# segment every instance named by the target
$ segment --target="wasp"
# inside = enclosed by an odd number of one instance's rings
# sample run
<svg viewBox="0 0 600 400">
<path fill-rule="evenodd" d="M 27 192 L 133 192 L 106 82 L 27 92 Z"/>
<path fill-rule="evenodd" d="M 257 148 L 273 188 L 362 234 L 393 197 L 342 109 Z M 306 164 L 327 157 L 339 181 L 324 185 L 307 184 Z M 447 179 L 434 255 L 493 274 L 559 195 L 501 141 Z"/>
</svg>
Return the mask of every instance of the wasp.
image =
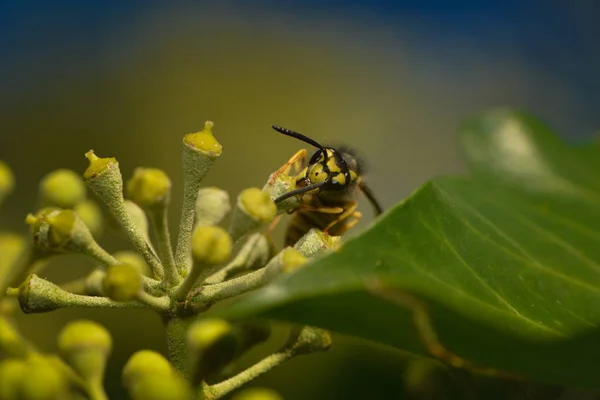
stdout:
<svg viewBox="0 0 600 400">
<path fill-rule="evenodd" d="M 316 152 L 311 157 L 306 166 L 306 150 L 299 150 L 279 171 L 289 171 L 293 165 L 301 171 L 295 176 L 295 188 L 281 195 L 274 200 L 276 204 L 295 196 L 301 196 L 302 203 L 290 211 L 294 216 L 287 230 L 285 241 L 287 247 L 292 245 L 311 229 L 316 228 L 331 235 L 338 236 L 350 229 L 358 222 L 362 215 L 357 210 L 358 203 L 357 198 L 358 190 L 363 193 L 372 205 L 377 216 L 382 213 L 382 208 L 367 185 L 364 180 L 364 163 L 351 149 L 343 147 L 327 147 L 300 133 L 279 126 L 273 125 L 273 129 L 280 133 L 300 140 L 317 148 Z"/>
</svg>

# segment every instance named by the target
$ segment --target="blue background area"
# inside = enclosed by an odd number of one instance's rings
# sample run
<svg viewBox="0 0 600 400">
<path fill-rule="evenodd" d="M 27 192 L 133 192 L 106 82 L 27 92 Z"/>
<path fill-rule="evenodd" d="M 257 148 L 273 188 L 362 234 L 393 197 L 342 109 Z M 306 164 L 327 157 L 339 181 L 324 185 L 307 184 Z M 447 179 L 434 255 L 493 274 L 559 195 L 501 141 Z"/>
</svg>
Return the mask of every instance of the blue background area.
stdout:
<svg viewBox="0 0 600 400">
<path fill-rule="evenodd" d="M 364 14 L 379 20 L 380 24 L 399 29 L 408 27 L 419 36 L 419 45 L 430 51 L 444 47 L 448 41 L 463 37 L 493 55 L 495 46 L 509 42 L 523 59 L 567 82 L 590 108 L 583 110 L 583 120 L 573 122 L 572 128 L 581 133 L 597 129 L 600 124 L 597 107 L 600 102 L 600 47 L 597 39 L 600 35 L 600 6 L 594 0 L 563 1 L 310 1 L 288 1 L 224 2 L 249 9 L 275 9 L 296 14 L 328 14 L 342 18 Z M 3 91 L 23 84 L 18 78 L 31 79 L 22 71 L 11 70 L 10 59 L 16 55 L 32 57 L 34 64 L 36 51 L 49 51 L 64 39 L 66 47 L 59 50 L 93 55 L 94 45 L 111 29 L 125 25 L 141 10 L 166 5 L 162 2 L 150 1 L 86 1 L 51 1 L 2 1 L 0 5 L 0 54 L 4 60 L 0 66 L 4 76 L 0 84 Z M 45 69 L 52 75 L 53 65 L 45 65 Z"/>
</svg>

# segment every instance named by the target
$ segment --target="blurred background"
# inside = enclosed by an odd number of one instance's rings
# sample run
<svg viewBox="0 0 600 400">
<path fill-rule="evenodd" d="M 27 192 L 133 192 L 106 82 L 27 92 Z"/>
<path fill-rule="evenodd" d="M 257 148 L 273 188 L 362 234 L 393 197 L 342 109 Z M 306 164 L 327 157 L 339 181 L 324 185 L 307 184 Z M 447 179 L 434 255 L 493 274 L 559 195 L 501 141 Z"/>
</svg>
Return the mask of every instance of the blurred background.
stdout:
<svg viewBox="0 0 600 400">
<path fill-rule="evenodd" d="M 182 135 L 202 129 L 205 119 L 215 121 L 214 133 L 225 149 L 205 183 L 225 188 L 234 196 L 245 187 L 263 185 L 267 177 L 303 145 L 270 129 L 271 123 L 297 130 L 325 143 L 346 143 L 356 148 L 367 162 L 371 187 L 385 207 L 392 206 L 434 175 L 465 172 L 456 135 L 462 121 L 491 107 L 509 105 L 537 114 L 567 140 L 584 141 L 600 129 L 600 53 L 598 49 L 600 6 L 595 0 L 412 1 L 262 1 L 176 2 L 140 1 L 1 1 L 0 10 L 0 157 L 14 169 L 18 188 L 1 210 L 0 228 L 25 232 L 24 216 L 35 209 L 38 179 L 56 168 L 69 168 L 82 172 L 87 164 L 83 154 L 92 147 L 99 156 L 116 156 L 127 179 L 136 166 L 160 167 L 171 176 L 174 187 L 171 214 L 174 231 L 181 199 L 182 177 L 180 158 Z M 402 398 L 408 395 L 402 370 L 406 360 L 396 352 L 337 336 L 331 352 L 294 360 L 257 380 L 255 384 L 273 387 L 288 399 L 366 398 L 378 387 L 375 398 Z M 122 311 L 61 311 L 50 314 L 18 317 L 23 332 L 46 350 L 54 350 L 56 334 L 66 321 L 83 316 L 103 322 L 113 332 L 116 350 L 111 359 L 108 382 L 111 398 L 123 397 L 118 370 L 132 352 L 141 348 L 165 349 L 162 326 L 154 314 Z M 54 263 L 46 273 L 58 282 L 87 272 L 77 259 L 66 258 Z M 126 243 L 107 237 L 103 242 L 110 251 L 123 248 Z M 371 210 L 363 200 L 364 219 L 359 230 L 371 221 Z"/>
</svg>

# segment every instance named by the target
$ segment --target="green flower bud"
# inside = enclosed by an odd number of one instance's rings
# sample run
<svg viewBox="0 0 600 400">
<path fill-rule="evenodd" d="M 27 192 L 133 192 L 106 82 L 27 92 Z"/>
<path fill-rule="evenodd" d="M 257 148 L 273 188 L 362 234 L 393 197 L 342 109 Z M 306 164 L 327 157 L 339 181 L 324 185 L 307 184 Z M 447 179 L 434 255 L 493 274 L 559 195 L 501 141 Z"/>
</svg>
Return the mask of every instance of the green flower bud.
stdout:
<svg viewBox="0 0 600 400">
<path fill-rule="evenodd" d="M 296 355 L 306 354 L 318 351 L 323 351 L 328 350 L 331 345 L 331 335 L 326 331 L 315 327 L 305 326 L 294 326 L 285 347 L 291 349 L 294 353 Z"/>
<path fill-rule="evenodd" d="M 149 222 L 146 214 L 135 202 L 128 200 L 124 200 L 123 205 L 124 209 L 134 226 L 149 245 L 151 244 L 149 233 Z M 109 214 L 107 220 L 110 227 L 115 230 L 118 234 L 122 234 L 126 236 L 126 232 L 122 231 L 121 225 L 112 214 Z"/>
<path fill-rule="evenodd" d="M 73 238 L 76 221 L 78 218 L 77 214 L 71 210 L 55 211 L 47 215 L 46 220 L 49 226 L 49 234 L 48 236 L 50 247 L 60 248 L 65 246 Z M 89 232 L 86 226 L 85 231 Z"/>
<path fill-rule="evenodd" d="M 104 294 L 108 297 L 115 301 L 130 301 L 134 299 L 141 289 L 141 276 L 135 268 L 129 265 L 123 264 L 113 265 L 107 268 L 102 285 Z"/>
<path fill-rule="evenodd" d="M 61 370 L 57 369 L 54 364 L 44 357 L 37 356 L 29 359 L 27 363 L 27 372 L 26 383 L 22 386 L 21 391 L 23 400 L 61 400 L 68 396 L 68 384 L 67 377 L 63 374 Z"/>
<path fill-rule="evenodd" d="M 0 160 L 0 204 L 5 197 L 13 191 L 15 183 L 14 176 L 11 170 L 6 163 Z"/>
<path fill-rule="evenodd" d="M 214 318 L 204 319 L 194 322 L 187 331 L 186 340 L 191 353 L 191 359 L 193 360 L 194 382 L 199 382 L 209 376 L 221 370 L 234 359 L 238 351 L 238 337 L 233 327 L 227 321 Z"/>
<path fill-rule="evenodd" d="M 169 200 L 171 187 L 171 182 L 167 175 L 162 170 L 153 168 L 136 168 L 133 177 L 128 181 L 127 186 L 128 194 L 131 200 L 143 208 L 151 208 L 157 206 L 163 206 L 167 204 Z"/>
<path fill-rule="evenodd" d="M 106 274 L 106 272 L 102 270 L 96 269 L 87 276 L 85 280 L 85 293 L 90 296 L 105 296 L 103 285 Z"/>
<path fill-rule="evenodd" d="M 233 212 L 232 219 L 229 230 L 232 238 L 236 241 L 248 234 L 255 232 L 263 228 L 274 219 L 277 209 L 274 202 L 271 198 L 269 193 L 256 188 L 248 188 L 241 192 L 238 197 L 236 207 Z"/>
<path fill-rule="evenodd" d="M 142 275 L 150 276 L 151 272 L 149 267 L 142 256 L 138 253 L 133 251 L 119 251 L 112 254 L 121 264 L 126 264 L 131 266 Z"/>
<path fill-rule="evenodd" d="M 36 236 L 41 235 L 48 235 L 49 226 L 48 226 L 46 218 L 49 214 L 62 211 L 58 208 L 50 207 L 39 209 L 35 214 L 28 214 L 25 219 L 25 223 L 30 226 L 31 232 L 33 236 L 33 240 L 36 245 Z"/>
<path fill-rule="evenodd" d="M 129 359 L 123 369 L 122 377 L 123 379 L 123 384 L 126 388 L 130 388 L 145 377 L 151 375 L 161 380 L 164 377 L 168 378 L 175 374 L 175 372 L 171 364 L 159 353 L 149 350 L 141 350 L 133 354 Z"/>
<path fill-rule="evenodd" d="M 21 400 L 21 388 L 26 385 L 28 381 L 27 372 L 28 374 L 28 367 L 26 362 L 22 359 L 6 359 L 0 363 L 0 399 L 7 400 Z"/>
<path fill-rule="evenodd" d="M 263 187 L 263 191 L 269 193 L 271 198 L 273 201 L 282 195 L 296 189 L 296 178 L 287 174 L 280 173 L 279 171 L 275 171 L 269 178 L 266 185 Z M 296 208 L 302 204 L 301 200 L 302 196 L 294 196 L 280 202 L 276 205 L 277 209 L 277 215 L 284 214 Z"/>
<path fill-rule="evenodd" d="M 29 215 L 26 220 L 32 227 L 34 245 L 40 249 L 45 251 L 57 253 L 63 253 L 67 252 L 80 253 L 92 258 L 97 261 L 104 263 L 110 255 L 97 244 L 88 228 L 85 224 L 73 210 L 54 210 L 49 212 L 39 213 L 40 217 Z"/>
<path fill-rule="evenodd" d="M 85 200 L 86 196 L 86 190 L 82 180 L 76 172 L 66 169 L 59 169 L 46 175 L 41 181 L 39 187 L 40 196 L 41 200 L 44 205 L 54 206 L 68 209 L 73 208 L 78 204 Z"/>
<path fill-rule="evenodd" d="M 192 400 L 196 398 L 194 393 L 188 382 L 177 374 L 167 376 L 160 374 L 155 374 L 149 373 L 144 375 L 129 388 L 129 394 L 133 400 Z"/>
<path fill-rule="evenodd" d="M 215 225 L 221 222 L 226 215 L 231 211 L 231 206 L 229 196 L 227 192 L 221 189 L 213 187 L 199 189 L 195 207 L 196 219 L 196 226 L 206 226 Z"/>
<path fill-rule="evenodd" d="M 50 282 L 40 278 L 34 274 L 30 274 L 27 278 L 19 287 L 18 301 L 21 308 L 24 313 L 28 313 L 45 312 L 54 310 L 60 308 L 61 304 L 62 294 L 65 293 L 62 289 Z"/>
<path fill-rule="evenodd" d="M 341 244 L 339 236 L 330 236 L 315 228 L 313 228 L 294 244 L 294 248 L 306 257 L 312 257 L 320 253 L 336 248 Z"/>
<path fill-rule="evenodd" d="M 127 200 L 124 203 L 127 213 L 136 227 L 142 234 L 148 243 L 149 241 L 148 226 L 149 226 L 147 217 L 144 211 L 135 203 L 131 201 Z"/>
<path fill-rule="evenodd" d="M 87 320 L 77 320 L 66 325 L 59 334 L 58 341 L 58 347 L 60 352 L 73 369 L 86 381 L 95 383 L 102 382 L 107 358 L 112 349 L 112 340 L 108 331 L 101 325 L 95 322 Z"/>
<path fill-rule="evenodd" d="M 84 173 L 84 179 L 89 180 L 96 179 L 105 174 L 112 174 L 115 170 L 119 171 L 119 166 L 117 160 L 114 158 L 99 158 L 92 149 L 85 154 L 90 163 L 88 167 Z M 118 173 L 120 177 L 120 170 Z"/>
<path fill-rule="evenodd" d="M 284 400 L 278 393 L 271 389 L 267 388 L 258 388 L 256 387 L 243 390 L 235 394 L 230 400 Z"/>
<path fill-rule="evenodd" d="M 203 130 L 199 132 L 187 134 L 184 138 L 184 145 L 191 150 L 199 152 L 208 157 L 216 157 L 220 155 L 222 151 L 222 147 L 214 137 L 212 131 L 214 124 L 212 121 L 206 121 Z"/>
<path fill-rule="evenodd" d="M 192 255 L 195 262 L 204 265 L 215 265 L 223 263 L 230 257 L 232 250 L 232 242 L 230 237 L 225 230 L 216 226 L 200 226 L 194 230 L 192 237 Z"/>
<path fill-rule="evenodd" d="M 104 224 L 104 220 L 101 209 L 94 201 L 90 200 L 86 200 L 77 204 L 74 208 L 74 210 L 88 228 L 92 234 L 95 238 L 99 238 L 103 232 Z"/>
<path fill-rule="evenodd" d="M 123 204 L 124 200 L 123 195 L 123 182 L 118 161 L 114 158 L 100 158 L 96 156 L 92 149 L 84 155 L 87 157 L 90 163 L 84 174 L 84 181 L 88 186 L 101 200 L 106 205 L 110 212 L 112 217 L 121 223 L 123 219 L 127 217 Z"/>
<path fill-rule="evenodd" d="M 82 307 L 86 308 L 91 307 L 106 307 L 110 308 L 117 307 L 135 307 L 139 308 L 143 307 L 140 303 L 134 302 L 122 304 L 109 299 L 105 297 L 97 297 L 86 295 L 80 295 L 69 292 L 46 280 L 41 278 L 32 273 L 20 286 L 18 290 L 18 298 L 21 309 L 24 313 L 40 313 L 47 312 L 62 308 Z M 94 283 L 94 288 L 101 286 Z"/>
</svg>

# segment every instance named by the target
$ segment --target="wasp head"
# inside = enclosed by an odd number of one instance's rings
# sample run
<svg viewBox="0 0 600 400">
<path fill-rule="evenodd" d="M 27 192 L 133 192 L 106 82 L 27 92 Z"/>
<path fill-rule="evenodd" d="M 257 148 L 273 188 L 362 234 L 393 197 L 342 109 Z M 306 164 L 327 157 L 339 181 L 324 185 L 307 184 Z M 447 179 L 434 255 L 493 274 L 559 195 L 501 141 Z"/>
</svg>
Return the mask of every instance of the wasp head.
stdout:
<svg viewBox="0 0 600 400">
<path fill-rule="evenodd" d="M 315 184 L 322 184 L 321 190 L 340 190 L 345 188 L 356 181 L 358 177 L 357 171 L 353 170 L 342 153 L 335 149 L 330 147 L 325 147 L 316 151 L 309 161 L 308 166 L 299 175 L 296 184 L 300 187 Z"/>
</svg>

